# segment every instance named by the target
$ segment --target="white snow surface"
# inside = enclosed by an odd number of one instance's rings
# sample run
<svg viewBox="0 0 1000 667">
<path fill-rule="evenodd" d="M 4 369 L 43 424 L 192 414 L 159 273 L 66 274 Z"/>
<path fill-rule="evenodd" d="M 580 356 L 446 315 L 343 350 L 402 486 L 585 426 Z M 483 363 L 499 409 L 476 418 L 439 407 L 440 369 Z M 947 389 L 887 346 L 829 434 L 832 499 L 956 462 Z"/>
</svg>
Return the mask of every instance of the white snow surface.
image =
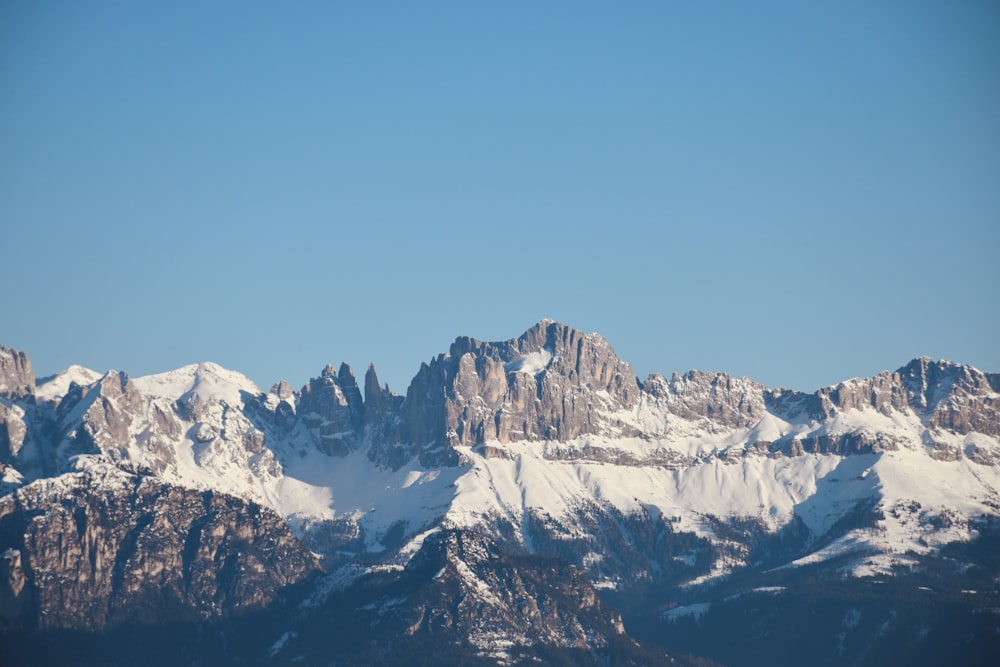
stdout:
<svg viewBox="0 0 1000 667">
<path fill-rule="evenodd" d="M 186 366 L 172 371 L 135 378 L 131 380 L 143 395 L 150 397 L 177 400 L 192 394 L 206 402 L 215 400 L 224 401 L 230 405 L 238 407 L 242 404 L 243 393 L 253 396 L 264 393 L 254 382 L 241 373 L 229 370 L 210 361 Z"/>
<path fill-rule="evenodd" d="M 505 371 L 525 373 L 531 375 L 536 375 L 546 369 L 553 357 L 552 351 L 546 349 L 542 349 L 524 355 L 512 362 L 505 364 Z"/>
<path fill-rule="evenodd" d="M 37 385 L 35 391 L 36 398 L 45 401 L 58 401 L 66 394 L 72 382 L 82 386 L 88 386 L 99 380 L 105 374 L 77 365 L 72 365 L 67 368 L 44 380 Z"/>
</svg>

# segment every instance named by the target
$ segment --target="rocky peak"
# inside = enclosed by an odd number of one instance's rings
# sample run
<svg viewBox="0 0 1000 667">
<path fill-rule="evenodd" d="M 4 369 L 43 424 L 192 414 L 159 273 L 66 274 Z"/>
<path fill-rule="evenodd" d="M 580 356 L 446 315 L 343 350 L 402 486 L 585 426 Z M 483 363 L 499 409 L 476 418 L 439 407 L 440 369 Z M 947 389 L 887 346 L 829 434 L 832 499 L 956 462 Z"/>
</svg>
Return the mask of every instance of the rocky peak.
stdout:
<svg viewBox="0 0 1000 667">
<path fill-rule="evenodd" d="M 404 398 L 391 392 L 388 386 L 380 387 L 375 366 L 371 363 L 365 375 L 364 401 L 365 439 L 369 447 L 368 455 L 371 460 L 387 467 L 397 468 L 405 463 L 411 456 L 410 450 L 401 445 L 403 440 L 401 410 Z"/>
<path fill-rule="evenodd" d="M 919 357 L 900 369 L 896 373 L 909 394 L 911 404 L 916 408 L 933 410 L 943 403 L 958 395 L 969 396 L 987 396 L 995 391 L 986 375 L 974 367 L 958 364 L 945 360 L 935 361 L 927 357 Z"/>
<path fill-rule="evenodd" d="M 383 390 L 380 386 L 375 365 L 371 363 L 368 368 L 365 375 L 365 381 L 364 398 L 366 407 L 371 407 L 379 401 Z M 384 389 L 388 393 L 388 386 Z"/>
<path fill-rule="evenodd" d="M 364 407 L 362 395 L 355 377 L 351 368 L 348 364 L 342 363 L 339 369 L 337 377 L 337 382 L 344 394 L 350 411 L 352 428 L 359 433 L 363 426 L 363 411 Z"/>
<path fill-rule="evenodd" d="M 135 421 L 145 419 L 145 398 L 125 372 L 109 371 L 94 384 L 86 387 L 71 382 L 68 392 L 59 405 L 56 415 L 58 425 L 54 431 L 51 445 L 55 450 L 42 456 L 43 467 L 53 466 L 54 470 L 61 469 L 73 455 L 88 453 L 102 453 L 117 461 L 127 460 L 129 456 L 128 448 L 133 441 L 131 427 Z"/>
<path fill-rule="evenodd" d="M 354 450 L 361 444 L 364 420 L 364 405 L 360 390 L 349 365 L 342 363 L 338 372 L 330 365 L 326 366 L 319 377 L 311 380 L 301 389 L 298 412 L 320 450 L 332 455 L 342 456 Z"/>
<path fill-rule="evenodd" d="M 75 364 L 51 376 L 37 379 L 35 393 L 36 399 L 40 402 L 46 402 L 58 405 L 70 390 L 70 386 L 74 383 L 81 386 L 88 386 L 97 382 L 103 377 L 102 373 Z"/>
<path fill-rule="evenodd" d="M 886 415 L 911 411 L 920 416 L 927 426 L 965 434 L 974 431 L 990 435 L 1000 435 L 1000 376 L 983 373 L 974 367 L 922 357 L 915 359 L 895 372 L 885 371 L 870 378 L 855 378 L 806 394 L 792 391 L 776 390 L 766 392 L 768 409 L 785 418 L 801 413 L 820 420 L 834 417 L 837 413 L 855 410 L 874 410 Z"/>
<path fill-rule="evenodd" d="M 121 399 L 127 401 L 127 407 L 137 410 L 143 406 L 143 397 L 125 371 L 112 371 L 105 374 L 98 383 L 98 389 L 102 397 L 114 400 Z"/>
<path fill-rule="evenodd" d="M 643 390 L 652 400 L 666 408 L 667 412 L 687 420 L 707 419 L 727 427 L 736 428 L 748 427 L 758 422 L 765 414 L 765 387 L 746 378 L 735 378 L 726 373 L 710 373 L 693 370 L 681 375 L 674 373 L 669 380 L 660 374 L 652 374 L 643 384 Z"/>
<path fill-rule="evenodd" d="M 925 356 L 912 361 L 895 373 L 907 393 L 910 405 L 917 414 L 923 414 L 928 425 L 964 434 L 974 431 L 990 435 L 1000 435 L 1000 376 L 986 374 L 971 366 L 959 364 L 944 360 L 934 361 Z"/>
<path fill-rule="evenodd" d="M 290 383 L 284 380 L 281 380 L 274 384 L 271 388 L 269 393 L 274 394 L 279 399 L 283 401 L 291 401 L 294 397 L 294 390 Z"/>
<path fill-rule="evenodd" d="M 614 433 L 621 435 L 635 435 L 634 429 L 616 418 L 615 413 L 635 407 L 641 393 L 633 369 L 619 358 L 604 338 L 596 334 L 586 334 L 560 323 L 545 319 L 515 339 L 489 343 L 468 337 L 458 337 L 448 352 L 423 365 L 408 389 L 405 407 L 409 438 L 424 452 L 446 452 L 456 446 L 470 446 L 490 441 L 504 443 L 516 440 L 569 440 L 584 434 Z"/>
<path fill-rule="evenodd" d="M 887 414 L 906 410 L 909 404 L 908 397 L 897 373 L 883 372 L 871 378 L 857 378 L 841 382 L 836 385 L 816 390 L 811 412 L 816 418 L 831 417 L 838 411 L 873 409 L 883 414 Z"/>
<path fill-rule="evenodd" d="M 393 411 L 401 402 L 403 398 L 393 393 L 388 385 L 380 386 L 376 368 L 374 364 L 370 364 L 365 374 L 364 395 L 365 421 L 366 425 L 378 423 L 382 417 Z"/>
<path fill-rule="evenodd" d="M 5 397 L 11 399 L 19 399 L 34 395 L 35 391 L 35 377 L 28 354 L 0 345 L 0 397 Z"/>
</svg>

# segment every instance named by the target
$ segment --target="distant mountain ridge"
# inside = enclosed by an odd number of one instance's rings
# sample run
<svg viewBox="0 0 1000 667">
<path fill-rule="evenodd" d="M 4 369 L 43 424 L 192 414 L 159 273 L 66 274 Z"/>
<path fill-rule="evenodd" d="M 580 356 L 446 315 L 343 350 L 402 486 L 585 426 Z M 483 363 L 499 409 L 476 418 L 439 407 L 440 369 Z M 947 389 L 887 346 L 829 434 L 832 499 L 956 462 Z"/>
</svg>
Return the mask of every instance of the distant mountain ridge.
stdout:
<svg viewBox="0 0 1000 667">
<path fill-rule="evenodd" d="M 0 628 L 104 630 L 126 624 L 235 618 L 275 608 L 288 590 L 314 589 L 311 608 L 339 609 L 345 595 L 401 586 L 383 578 L 442 544 L 435 535 L 454 535 L 452 545 L 487 540 L 496 563 L 520 563 L 518 555 L 562 558 L 624 609 L 650 619 L 678 604 L 676 590 L 688 597 L 755 573 L 829 567 L 858 578 L 888 576 L 937 557 L 951 544 L 975 542 L 1000 515 L 1000 374 L 921 357 L 894 371 L 848 380 L 810 393 L 768 388 L 745 378 L 698 371 L 639 379 L 603 337 L 545 319 L 514 339 L 489 343 L 463 336 L 419 369 L 403 397 L 380 385 L 373 365 L 360 385 L 349 365 L 328 366 L 298 391 L 282 382 L 265 392 L 243 375 L 208 362 L 137 379 L 116 371 L 101 374 L 76 366 L 37 383 L 26 354 L 0 346 L 0 578 Z M 500 665 L 571 649 L 580 660 L 605 660 L 610 650 L 645 661 L 615 629 L 617 620 L 580 590 L 560 599 L 571 608 L 525 616 L 517 597 L 524 592 L 481 599 L 493 621 L 486 635 L 466 610 L 432 609 L 437 593 L 422 594 L 423 608 L 393 602 L 393 624 L 416 624 L 418 617 L 448 619 L 446 636 L 433 631 L 420 642 L 460 636 L 471 654 Z M 501 565 L 469 562 L 455 570 L 490 572 Z M 282 575 L 267 572 L 280 544 Z M 595 631 L 562 628 L 576 616 Z M 502 588 L 535 578 L 504 575 Z M 269 657 L 279 663 L 295 657 L 278 649 Z M 472 578 L 462 590 L 480 590 Z"/>
<path fill-rule="evenodd" d="M 266 394 L 244 376 L 207 362 L 135 380 L 119 373 L 122 389 L 130 380 L 145 397 L 191 401 L 223 399 L 233 407 L 262 398 L 276 407 L 283 402 L 307 420 L 321 447 L 333 455 L 371 446 L 374 456 L 399 465 L 410 457 L 437 453 L 453 463 L 457 460 L 451 450 L 457 447 L 517 441 L 569 441 L 585 435 L 655 438 L 668 433 L 671 417 L 703 421 L 725 428 L 751 427 L 769 412 L 786 419 L 805 416 L 819 421 L 849 410 L 873 409 L 884 415 L 909 409 L 920 414 L 929 427 L 960 433 L 1000 434 L 1000 375 L 949 362 L 918 358 L 897 370 L 821 388 L 812 394 L 765 387 L 746 378 L 694 371 L 668 378 L 654 372 L 643 382 L 599 334 L 586 334 L 547 319 L 517 338 L 492 344 L 460 336 L 448 351 L 421 366 L 404 397 L 380 387 L 374 365 L 366 373 L 363 393 L 346 362 L 337 371 L 331 365 L 297 392 L 280 382 Z M 27 354 L 0 347 L 0 394 L 11 400 L 36 396 L 40 401 L 60 404 L 74 396 L 69 385 L 90 386 L 104 375 L 76 365 L 45 380 L 37 389 Z"/>
</svg>

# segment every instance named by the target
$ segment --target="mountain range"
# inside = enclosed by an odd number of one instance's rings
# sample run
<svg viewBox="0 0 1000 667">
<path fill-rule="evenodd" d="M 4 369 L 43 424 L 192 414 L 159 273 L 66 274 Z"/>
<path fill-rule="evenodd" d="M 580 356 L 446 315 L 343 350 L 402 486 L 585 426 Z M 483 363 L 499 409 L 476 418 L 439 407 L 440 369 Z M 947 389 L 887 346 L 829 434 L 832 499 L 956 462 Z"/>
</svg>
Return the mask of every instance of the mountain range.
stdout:
<svg viewBox="0 0 1000 667">
<path fill-rule="evenodd" d="M 855 378 L 809 393 L 766 387 L 745 378 L 698 371 L 640 379 L 604 338 L 546 319 L 515 339 L 489 343 L 462 336 L 417 371 L 404 396 L 392 393 L 369 367 L 360 385 L 349 365 L 328 366 L 298 391 L 283 381 L 265 392 L 242 374 L 206 362 L 143 378 L 75 366 L 38 380 L 25 353 L 0 346 L 0 634 L 9 664 L 681 664 L 990 664 L 1000 645 L 1000 374 L 922 357 L 871 378 Z"/>
</svg>

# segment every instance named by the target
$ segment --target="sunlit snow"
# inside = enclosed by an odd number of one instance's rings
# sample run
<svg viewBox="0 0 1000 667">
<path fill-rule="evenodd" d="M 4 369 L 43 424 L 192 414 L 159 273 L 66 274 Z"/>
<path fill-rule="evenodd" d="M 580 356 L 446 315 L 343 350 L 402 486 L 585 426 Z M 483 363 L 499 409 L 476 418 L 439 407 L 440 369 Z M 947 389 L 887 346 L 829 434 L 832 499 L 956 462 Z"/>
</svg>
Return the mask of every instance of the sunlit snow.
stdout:
<svg viewBox="0 0 1000 667">
<path fill-rule="evenodd" d="M 545 369 L 551 361 L 553 356 L 551 352 L 546 349 L 536 351 L 526 354 L 512 362 L 505 364 L 505 368 L 506 372 L 517 372 L 535 375 L 539 373 Z"/>
<path fill-rule="evenodd" d="M 131 379 L 135 385 L 144 396 L 177 400 L 192 394 L 206 402 L 216 400 L 224 401 L 233 406 L 241 406 L 244 394 L 257 395 L 263 393 L 255 383 L 241 373 L 229 370 L 210 362 L 185 366 L 177 370 Z"/>
<path fill-rule="evenodd" d="M 39 380 L 35 390 L 35 397 L 42 401 L 56 401 L 65 396 L 70 386 L 74 382 L 81 386 L 89 386 L 101 378 L 104 374 L 78 365 L 72 365 L 66 369 L 50 377 Z"/>
</svg>

